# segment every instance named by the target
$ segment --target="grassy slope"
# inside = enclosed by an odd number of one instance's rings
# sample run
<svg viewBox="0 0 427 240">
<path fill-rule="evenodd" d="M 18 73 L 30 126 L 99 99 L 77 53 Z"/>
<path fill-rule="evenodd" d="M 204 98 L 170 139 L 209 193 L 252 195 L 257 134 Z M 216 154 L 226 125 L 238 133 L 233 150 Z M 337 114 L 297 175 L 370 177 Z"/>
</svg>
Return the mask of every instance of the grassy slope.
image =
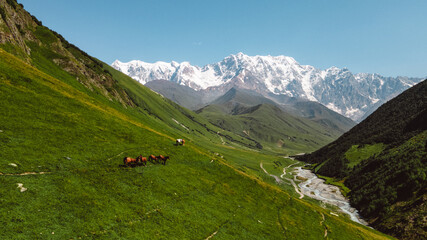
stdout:
<svg viewBox="0 0 427 240">
<path fill-rule="evenodd" d="M 319 125 L 311 121 L 302 118 L 298 118 L 285 113 L 278 108 L 268 104 L 263 104 L 255 107 L 247 113 L 236 115 L 229 115 L 222 112 L 221 106 L 215 105 L 208 106 L 199 111 L 199 114 L 207 118 L 214 124 L 234 133 L 254 139 L 263 145 L 265 150 L 287 154 L 294 154 L 317 149 L 331 141 L 339 134 L 335 132 L 329 132 Z"/>
<path fill-rule="evenodd" d="M 282 158 L 266 155 L 253 150 L 253 142 L 225 131 L 218 135 L 219 130 L 200 117 L 141 86 L 134 81 L 84 53 L 44 27 L 35 24 L 16 2 L 0 0 L 0 5 L 8 9 L 1 16 L 8 21 L 7 27 L 20 26 L 20 31 L 15 31 L 13 37 L 18 43 L 20 32 L 25 32 L 25 36 L 33 36 L 40 42 L 25 41 L 32 54 L 28 55 L 18 45 L 7 43 L 0 46 L 16 56 L 0 51 L 0 152 L 0 209 L 1 239 L 92 238 L 169 238 L 184 239 L 205 238 L 215 232 L 217 238 L 281 239 L 285 237 L 315 239 L 323 235 L 326 227 L 330 238 L 351 239 L 358 237 L 369 239 L 388 238 L 379 233 L 353 223 L 345 218 L 338 218 L 309 201 L 300 201 L 289 195 L 285 187 L 277 187 L 258 169 L 260 160 L 268 167 L 274 161 L 289 161 Z M 166 166 L 149 164 L 146 168 L 119 168 L 123 156 L 147 155 L 151 153 L 169 155 L 171 159 Z M 185 147 L 173 146 L 174 140 L 177 136 L 189 140 Z M 25 172 L 48 173 L 31 175 L 12 175 Z M 19 192 L 18 182 L 29 190 Z M 325 221 L 321 224 L 321 214 L 325 214 Z"/>
<path fill-rule="evenodd" d="M 377 144 L 360 146 L 358 145 L 353 145 L 345 154 L 345 156 L 348 161 L 347 167 L 352 168 L 356 166 L 364 160 L 366 160 L 371 157 L 373 157 L 383 151 L 385 147 L 383 143 L 379 143 Z"/>
<path fill-rule="evenodd" d="M 0 102 L 3 113 L 0 118 L 1 139 L 0 164 L 2 173 L 49 172 L 43 175 L 11 176 L 7 175 L 0 176 L 1 188 L 0 193 L 1 223 L 4 227 L 0 238 L 7 239 L 46 238 L 46 235 L 62 238 L 92 237 L 159 238 L 173 236 L 177 238 L 204 238 L 218 230 L 217 237 L 224 238 L 239 236 L 246 238 L 282 238 L 284 233 L 280 223 L 285 227 L 287 236 L 298 238 L 302 237 L 315 239 L 322 234 L 325 227 L 319 224 L 322 212 L 327 217 L 325 222 L 332 236 L 351 239 L 360 234 L 366 238 L 382 238 L 365 227 L 357 226 L 344 219 L 335 218 L 319 207 L 292 198 L 286 193 L 232 167 L 223 159 L 191 143 L 184 147 L 173 146 L 173 134 L 183 133 L 164 124 L 157 118 L 136 109 L 125 109 L 117 102 L 99 99 L 79 90 L 28 65 L 0 49 L 1 88 L 2 98 Z M 171 155 L 172 159 L 166 166 L 154 165 L 144 168 L 123 168 L 117 167 L 124 155 L 134 156 L 140 153 L 146 155 L 151 153 Z M 145 96 L 153 98 L 150 102 L 168 106 L 167 102 L 155 94 L 147 92 Z M 254 156 L 240 149 L 240 154 L 228 153 L 232 157 Z M 28 190 L 21 193 L 17 188 L 17 183 L 23 183 Z M 16 163 L 19 167 L 13 167 L 8 163 Z M 151 91 L 141 87 L 140 91 Z M 198 140 L 204 139 L 202 134 Z"/>
</svg>

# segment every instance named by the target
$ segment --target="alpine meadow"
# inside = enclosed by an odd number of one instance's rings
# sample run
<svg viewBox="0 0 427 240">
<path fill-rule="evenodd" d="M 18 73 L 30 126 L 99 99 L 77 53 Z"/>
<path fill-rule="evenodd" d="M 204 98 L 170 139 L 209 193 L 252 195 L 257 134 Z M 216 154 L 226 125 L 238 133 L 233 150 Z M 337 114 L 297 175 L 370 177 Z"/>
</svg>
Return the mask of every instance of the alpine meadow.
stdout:
<svg viewBox="0 0 427 240">
<path fill-rule="evenodd" d="M 305 96 L 298 80 L 289 81 L 296 89 L 293 96 L 287 96 L 288 88 L 279 93 L 270 92 L 265 86 L 252 87 L 246 84 L 262 82 L 261 75 L 242 68 L 235 73 L 224 73 L 221 84 L 204 88 L 190 82 L 198 76 L 198 68 L 181 78 L 178 66 L 174 75 L 155 75 L 156 68 L 143 70 L 150 79 L 139 80 L 126 71 L 88 54 L 40 21 L 15 0 L 0 0 L 0 226 L 0 239 L 350 239 L 422 239 L 426 236 L 427 93 L 426 80 L 403 77 L 388 79 L 396 89 L 379 90 L 371 95 L 343 98 L 346 104 L 333 103 L 343 111 L 336 111 L 315 97 L 326 94 L 326 83 L 313 90 L 313 98 Z M 303 65 L 326 81 L 346 82 L 337 75 L 326 75 Z M 369 106 L 352 115 L 351 109 L 377 97 Z M 326 181 L 327 189 L 305 191 L 307 185 L 318 186 Z M 341 70 L 340 74 L 354 82 L 356 77 Z M 304 177 L 302 173 L 309 170 L 316 174 L 312 178 Z M 387 81 L 377 76 L 365 81 Z M 346 203 L 352 207 L 350 213 L 342 209 Z M 349 101 L 360 98 L 360 104 Z M 347 87 L 349 94 L 355 89 Z"/>
</svg>

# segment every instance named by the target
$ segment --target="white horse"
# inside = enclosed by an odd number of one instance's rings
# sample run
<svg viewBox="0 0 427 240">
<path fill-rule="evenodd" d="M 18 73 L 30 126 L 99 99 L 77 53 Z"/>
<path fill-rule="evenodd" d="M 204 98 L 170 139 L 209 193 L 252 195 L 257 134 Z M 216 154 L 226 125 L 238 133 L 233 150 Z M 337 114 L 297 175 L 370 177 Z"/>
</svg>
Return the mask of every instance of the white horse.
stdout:
<svg viewBox="0 0 427 240">
<path fill-rule="evenodd" d="M 185 141 L 184 139 L 177 139 L 176 142 L 177 145 L 182 144 L 180 145 L 184 145 Z"/>
</svg>

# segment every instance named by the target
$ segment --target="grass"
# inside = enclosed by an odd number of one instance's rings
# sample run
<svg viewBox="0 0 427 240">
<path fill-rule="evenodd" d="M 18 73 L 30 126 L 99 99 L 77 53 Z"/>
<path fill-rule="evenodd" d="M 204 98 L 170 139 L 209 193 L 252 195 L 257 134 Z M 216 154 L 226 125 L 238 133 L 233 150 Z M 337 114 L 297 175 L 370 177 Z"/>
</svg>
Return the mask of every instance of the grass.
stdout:
<svg viewBox="0 0 427 240">
<path fill-rule="evenodd" d="M 178 106 L 145 88 L 136 85 L 134 81 L 121 75 L 120 83 L 137 102 L 138 108 L 125 108 L 118 101 L 111 101 L 100 95 L 83 87 L 70 75 L 51 65 L 45 65 L 40 61 L 39 69 L 34 68 L 0 49 L 0 85 L 2 113 L 0 117 L 0 173 L 49 172 L 43 175 L 28 175 L 24 176 L 0 175 L 0 223 L 3 227 L 0 239 L 75 239 L 82 238 L 97 239 L 141 239 L 148 238 L 203 239 L 216 232 L 215 237 L 219 239 L 241 238 L 246 239 L 276 239 L 291 238 L 318 239 L 327 227 L 330 238 L 351 239 L 358 237 L 369 239 L 387 239 L 388 237 L 366 227 L 358 225 L 346 219 L 332 216 L 324 209 L 310 202 L 298 200 L 281 188 L 270 183 L 260 171 L 258 162 L 263 161 L 269 166 L 274 161 L 282 161 L 287 164 L 289 160 L 276 156 L 254 151 L 250 147 L 252 143 L 230 133 L 224 146 L 216 133 L 217 129 L 205 120 Z M 134 156 L 139 155 L 160 154 L 172 156 L 166 166 L 150 164 L 146 167 L 126 168 L 119 167 L 124 156 Z M 182 136 L 189 140 L 184 147 L 174 145 L 174 139 Z M 28 190 L 20 193 L 16 183 L 22 183 Z M 34 58 L 47 61 L 47 57 L 34 52 Z M 172 118 L 187 126 L 189 131 L 175 123 Z M 320 224 L 322 213 L 326 218 L 323 225 Z"/>
<path fill-rule="evenodd" d="M 343 195 L 343 196 L 348 197 L 351 190 L 347 187 L 344 184 L 345 179 L 338 180 L 335 178 L 320 175 L 316 175 L 320 178 L 325 180 L 325 184 L 333 185 L 339 187 L 340 190 Z"/>
<path fill-rule="evenodd" d="M 374 156 L 380 153 L 385 149 L 385 145 L 382 143 L 379 143 L 375 144 L 371 144 L 373 145 L 366 144 L 362 146 L 356 145 L 351 146 L 351 147 L 345 154 L 345 158 L 349 161 L 347 164 L 348 168 L 352 168 L 357 165 L 362 161 L 369 158 Z"/>
<path fill-rule="evenodd" d="M 334 131 L 329 131 L 315 122 L 302 118 L 298 118 L 290 115 L 282 111 L 273 105 L 264 104 L 252 109 L 254 110 L 247 113 L 236 115 L 230 115 L 222 112 L 220 105 L 211 105 L 200 110 L 200 115 L 208 119 L 214 124 L 241 136 L 248 137 L 261 143 L 264 151 L 273 153 L 290 155 L 314 150 L 334 140 L 339 135 Z"/>
</svg>

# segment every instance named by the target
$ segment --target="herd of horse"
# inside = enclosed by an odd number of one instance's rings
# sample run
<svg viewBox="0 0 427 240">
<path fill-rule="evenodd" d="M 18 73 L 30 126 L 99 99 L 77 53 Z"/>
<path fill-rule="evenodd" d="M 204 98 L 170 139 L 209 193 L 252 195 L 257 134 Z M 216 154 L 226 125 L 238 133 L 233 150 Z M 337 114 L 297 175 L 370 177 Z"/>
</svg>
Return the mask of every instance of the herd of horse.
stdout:
<svg viewBox="0 0 427 240">
<path fill-rule="evenodd" d="M 142 155 L 137 156 L 139 157 L 133 158 L 129 157 L 125 157 L 123 160 L 123 164 L 126 166 L 131 166 L 136 164 L 140 164 L 140 163 L 144 166 L 146 166 L 148 160 L 154 164 L 157 163 L 162 163 L 160 164 L 166 165 L 166 162 L 169 158 L 169 156 L 165 156 L 161 155 L 157 156 L 153 155 L 150 155 L 147 161 L 147 158 L 142 156 Z"/>
<path fill-rule="evenodd" d="M 151 155 L 147 158 L 148 157 L 144 157 L 140 154 L 139 156 L 135 158 L 127 157 L 124 158 L 123 161 L 124 166 L 132 166 L 141 164 L 144 166 L 146 166 L 148 160 L 154 164 L 157 163 L 162 163 L 160 164 L 166 165 L 166 162 L 169 158 L 169 156 L 158 155 L 160 156 Z M 176 146 L 181 145 L 183 146 L 185 144 L 185 140 L 183 139 L 176 139 Z"/>
</svg>

